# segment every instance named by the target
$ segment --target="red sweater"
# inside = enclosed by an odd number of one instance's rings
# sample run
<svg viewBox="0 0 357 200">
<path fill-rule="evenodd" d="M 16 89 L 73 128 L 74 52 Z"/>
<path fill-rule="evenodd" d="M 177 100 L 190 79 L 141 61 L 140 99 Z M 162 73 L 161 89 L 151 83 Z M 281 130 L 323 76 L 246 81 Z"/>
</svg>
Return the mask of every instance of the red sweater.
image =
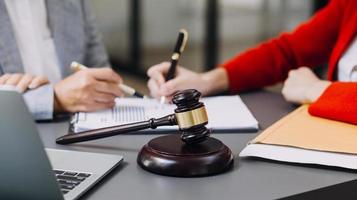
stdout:
<svg viewBox="0 0 357 200">
<path fill-rule="evenodd" d="M 277 38 L 273 39 L 247 51 L 233 58 L 222 65 L 227 71 L 229 80 L 230 91 L 234 93 L 259 88 L 277 83 L 286 79 L 289 70 L 302 66 L 309 66 L 311 67 L 329 63 L 328 74 L 328 79 L 333 82 L 317 101 L 312 104 L 309 109 L 310 114 L 336 120 L 357 124 L 357 82 L 344 83 L 335 81 L 337 65 L 338 61 L 353 40 L 357 32 L 357 0 L 331 0 L 329 4 L 308 21 L 298 27 L 291 33 L 284 33 Z"/>
</svg>

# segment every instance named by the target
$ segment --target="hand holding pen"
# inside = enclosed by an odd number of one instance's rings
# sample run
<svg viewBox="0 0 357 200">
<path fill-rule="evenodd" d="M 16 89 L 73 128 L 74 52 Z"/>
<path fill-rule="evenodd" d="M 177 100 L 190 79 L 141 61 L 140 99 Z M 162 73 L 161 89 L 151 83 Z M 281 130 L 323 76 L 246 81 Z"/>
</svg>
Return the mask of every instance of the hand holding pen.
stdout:
<svg viewBox="0 0 357 200">
<path fill-rule="evenodd" d="M 144 95 L 143 95 L 135 90 L 135 89 L 129 86 L 122 83 L 119 83 L 118 86 L 124 93 L 130 96 L 132 96 L 140 98 L 148 98 Z M 72 72 L 76 72 L 85 69 L 87 69 L 87 67 L 77 62 L 72 62 L 71 64 L 71 68 Z"/>
<path fill-rule="evenodd" d="M 118 86 L 118 84 L 123 82 L 121 77 L 109 67 L 104 68 L 92 68 L 94 69 L 81 70 L 67 77 L 54 85 L 54 108 L 56 112 L 72 112 L 85 111 L 85 112 L 111 108 L 115 105 L 115 98 L 124 95 Z"/>
<path fill-rule="evenodd" d="M 153 97 L 158 97 L 159 94 L 161 97 L 160 102 L 163 103 L 167 100 L 166 96 L 172 95 L 172 93 L 167 93 L 167 91 L 162 91 L 164 88 L 164 90 L 168 89 L 166 88 L 161 87 L 164 86 L 167 81 L 168 85 L 174 77 L 175 79 L 175 75 L 178 75 L 180 71 L 186 72 L 185 71 L 185 69 L 178 67 L 178 62 L 181 55 L 184 50 L 185 47 L 188 39 L 188 34 L 186 30 L 182 29 L 181 29 L 175 46 L 174 51 L 171 57 L 171 61 L 170 63 L 166 62 L 156 65 L 150 68 L 147 73 L 150 78 L 148 85 L 149 88 Z"/>
<path fill-rule="evenodd" d="M 179 59 L 186 45 L 188 38 L 188 34 L 186 30 L 185 29 L 181 29 L 178 36 L 177 41 L 175 46 L 174 51 L 171 57 L 171 64 L 169 69 L 166 75 L 165 80 L 166 82 L 174 78 Z M 161 96 L 160 102 L 162 105 L 165 101 L 165 96 Z"/>
<path fill-rule="evenodd" d="M 181 55 L 183 48 L 179 48 L 178 46 L 184 47 L 185 40 L 181 40 L 179 35 L 178 43 L 176 46 L 171 62 L 163 62 L 153 66 L 146 72 L 149 77 L 148 86 L 151 96 L 160 99 L 166 99 L 166 102 L 170 101 L 172 96 L 178 91 L 188 89 L 195 89 L 201 92 L 203 96 L 215 94 L 228 90 L 228 79 L 226 71 L 222 68 L 215 69 L 208 72 L 200 73 L 195 72 L 183 67 L 177 65 L 177 59 L 175 58 L 181 57 L 174 54 L 180 49 L 179 55 Z M 184 35 L 186 33 L 180 34 L 180 35 Z"/>
</svg>

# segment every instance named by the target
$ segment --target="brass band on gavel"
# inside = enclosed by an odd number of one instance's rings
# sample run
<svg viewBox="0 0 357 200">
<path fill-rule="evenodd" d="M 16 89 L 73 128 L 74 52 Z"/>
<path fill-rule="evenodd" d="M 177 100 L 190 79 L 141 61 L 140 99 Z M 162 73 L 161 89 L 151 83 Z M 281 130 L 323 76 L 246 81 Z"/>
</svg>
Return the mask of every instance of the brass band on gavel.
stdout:
<svg viewBox="0 0 357 200">
<path fill-rule="evenodd" d="M 180 129 L 184 129 L 192 127 L 198 125 L 203 124 L 207 124 L 208 122 L 208 118 L 206 110 L 204 106 L 203 106 L 196 109 L 184 112 L 176 113 L 175 113 L 178 125 Z"/>
</svg>

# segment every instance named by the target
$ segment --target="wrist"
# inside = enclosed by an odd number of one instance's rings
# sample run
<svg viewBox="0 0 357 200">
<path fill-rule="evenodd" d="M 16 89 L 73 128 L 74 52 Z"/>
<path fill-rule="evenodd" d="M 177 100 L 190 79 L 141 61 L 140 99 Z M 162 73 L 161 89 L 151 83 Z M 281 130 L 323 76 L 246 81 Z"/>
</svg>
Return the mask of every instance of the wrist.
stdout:
<svg viewBox="0 0 357 200">
<path fill-rule="evenodd" d="M 53 88 L 54 96 L 54 112 L 57 113 L 65 112 L 65 111 L 58 97 L 58 86 L 56 85 L 54 85 L 54 90 Z"/>
<path fill-rule="evenodd" d="M 225 91 L 228 90 L 228 84 L 229 86 L 228 77 L 226 70 L 222 68 L 218 68 L 201 74 L 202 86 L 202 92 L 204 96 L 217 94 Z"/>
<path fill-rule="evenodd" d="M 331 81 L 321 80 L 319 80 L 312 84 L 310 88 L 306 91 L 305 96 L 306 100 L 307 98 L 308 103 L 312 103 L 316 101 L 323 93 L 331 84 Z"/>
</svg>

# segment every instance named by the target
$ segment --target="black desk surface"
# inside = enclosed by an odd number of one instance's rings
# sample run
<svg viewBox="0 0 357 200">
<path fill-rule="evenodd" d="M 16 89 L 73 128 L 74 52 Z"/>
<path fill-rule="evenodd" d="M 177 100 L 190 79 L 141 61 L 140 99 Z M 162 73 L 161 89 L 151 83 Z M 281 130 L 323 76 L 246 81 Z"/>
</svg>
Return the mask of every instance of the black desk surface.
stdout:
<svg viewBox="0 0 357 200">
<path fill-rule="evenodd" d="M 357 172 L 339 170 L 328 168 L 321 168 L 287 164 L 254 159 L 239 159 L 238 155 L 248 141 L 254 138 L 259 133 L 221 134 L 213 134 L 213 136 L 223 141 L 233 152 L 235 156 L 235 164 L 234 169 L 226 173 L 210 177 L 196 178 L 178 178 L 161 176 L 144 171 L 136 164 L 136 157 L 138 152 L 144 144 L 158 135 L 125 135 L 68 146 L 56 145 L 54 141 L 58 137 L 66 133 L 68 128 L 68 122 L 39 123 L 38 128 L 45 147 L 72 150 L 116 154 L 124 155 L 124 163 L 106 178 L 84 195 L 81 199 L 96 199 L 100 200 L 121 199 L 152 199 L 179 200 L 200 199 L 204 200 L 231 199 L 274 199 L 299 193 L 347 181 L 357 178 Z M 259 122 L 262 129 L 264 129 L 294 109 L 295 107 L 285 101 L 280 94 L 262 91 L 240 95 Z"/>
</svg>

